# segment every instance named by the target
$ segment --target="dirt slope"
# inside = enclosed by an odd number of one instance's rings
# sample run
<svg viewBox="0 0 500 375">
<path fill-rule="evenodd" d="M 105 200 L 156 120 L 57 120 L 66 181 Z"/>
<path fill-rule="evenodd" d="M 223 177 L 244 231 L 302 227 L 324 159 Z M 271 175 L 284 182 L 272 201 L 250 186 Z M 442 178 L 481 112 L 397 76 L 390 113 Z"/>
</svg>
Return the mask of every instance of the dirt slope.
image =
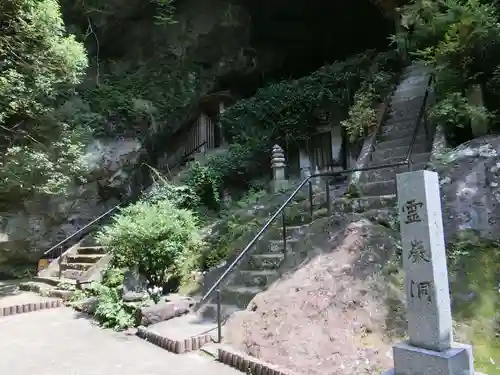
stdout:
<svg viewBox="0 0 500 375">
<path fill-rule="evenodd" d="M 397 257 L 397 235 L 394 231 L 366 219 L 362 219 L 349 223 L 341 224 L 330 221 L 324 221 L 311 230 L 309 242 L 304 242 L 304 246 L 309 246 L 307 260 L 296 262 L 295 267 L 264 293 L 257 296 L 247 310 L 233 315 L 224 328 L 226 340 L 235 347 L 261 359 L 303 375 L 330 374 L 356 375 L 377 373 L 392 366 L 391 342 L 404 332 L 404 312 L 399 291 L 386 282 L 392 263 Z"/>
</svg>

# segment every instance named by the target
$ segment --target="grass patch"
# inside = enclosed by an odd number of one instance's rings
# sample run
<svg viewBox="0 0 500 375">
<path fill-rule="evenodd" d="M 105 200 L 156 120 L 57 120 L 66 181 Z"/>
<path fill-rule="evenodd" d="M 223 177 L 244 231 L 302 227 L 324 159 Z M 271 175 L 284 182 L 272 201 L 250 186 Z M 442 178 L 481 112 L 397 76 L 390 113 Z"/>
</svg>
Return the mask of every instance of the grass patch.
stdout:
<svg viewBox="0 0 500 375">
<path fill-rule="evenodd" d="M 474 233 L 464 233 L 455 244 L 449 252 L 449 260 L 450 268 L 456 277 L 451 286 L 453 301 L 452 311 L 455 319 L 466 333 L 466 337 L 474 345 L 474 353 L 477 370 L 488 374 L 500 373 L 500 294 L 499 290 L 500 276 L 500 242 L 478 238 Z"/>
</svg>

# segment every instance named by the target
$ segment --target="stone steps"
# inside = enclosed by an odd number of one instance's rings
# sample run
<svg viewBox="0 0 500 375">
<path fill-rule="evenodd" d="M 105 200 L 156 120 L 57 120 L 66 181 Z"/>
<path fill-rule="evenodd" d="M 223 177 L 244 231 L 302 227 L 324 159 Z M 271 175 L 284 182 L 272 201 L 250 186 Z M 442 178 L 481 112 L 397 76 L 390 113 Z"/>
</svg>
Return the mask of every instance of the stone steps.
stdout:
<svg viewBox="0 0 500 375">
<path fill-rule="evenodd" d="M 247 264 L 248 268 L 245 269 L 252 270 L 275 270 L 279 268 L 282 263 L 284 259 L 284 254 L 255 254 L 251 255 L 249 263 Z"/>
<path fill-rule="evenodd" d="M 247 287 L 253 287 L 264 288 L 276 280 L 279 276 L 278 270 L 242 270 L 237 272 L 234 281 L 234 285 L 239 285 Z"/>
<path fill-rule="evenodd" d="M 427 70 L 418 64 L 405 69 L 398 86 L 391 97 L 390 109 L 387 120 L 382 126 L 376 141 L 370 164 L 372 166 L 395 163 L 405 161 L 412 140 L 420 109 L 423 101 L 428 80 Z M 408 166 L 401 166 L 381 169 L 364 172 L 361 177 L 360 190 L 363 196 L 373 197 L 395 195 L 397 191 L 395 178 L 397 174 L 408 170 Z M 425 169 L 429 160 L 430 143 L 427 138 L 424 126 L 420 125 L 412 150 L 412 170 Z"/>
<path fill-rule="evenodd" d="M 78 280 L 82 277 L 98 262 L 106 255 L 106 250 L 103 246 L 89 245 L 84 246 L 80 246 L 70 255 L 66 256 L 63 262 L 60 266 L 61 276 L 66 279 Z M 87 243 L 94 241 L 86 239 Z"/>
<path fill-rule="evenodd" d="M 102 254 L 77 254 L 73 255 L 68 255 L 66 258 L 66 262 L 69 264 L 79 263 L 80 264 L 82 263 L 93 264 L 97 263 L 103 256 Z"/>
<path fill-rule="evenodd" d="M 386 160 L 400 158 L 404 158 L 407 156 L 409 149 L 409 145 L 405 145 L 403 146 L 390 148 L 380 149 L 377 148 L 373 154 L 372 160 Z M 412 154 L 420 154 L 428 152 L 428 147 L 426 143 L 420 142 L 416 142 L 412 149 Z"/>
<path fill-rule="evenodd" d="M 375 146 L 375 152 L 382 150 L 395 148 L 404 146 L 409 147 L 412 140 L 412 134 L 406 134 L 405 136 L 397 139 L 387 139 L 384 137 L 383 139 L 379 139 Z M 425 134 L 418 133 L 414 143 L 422 143 L 427 142 Z"/>
<path fill-rule="evenodd" d="M 395 179 L 397 174 L 407 172 L 408 170 L 408 166 L 401 166 L 399 167 L 394 167 L 385 169 L 381 169 L 370 171 L 365 172 L 361 179 L 362 182 L 368 183 L 372 181 L 384 181 L 391 180 Z M 428 163 L 424 162 L 422 163 L 414 163 L 412 169 L 413 170 L 420 170 L 425 169 Z"/>
<path fill-rule="evenodd" d="M 391 157 L 386 159 L 385 158 L 383 159 L 376 157 L 373 158 L 373 164 L 375 165 L 390 164 L 401 162 L 405 160 L 406 159 L 406 155 L 402 156 Z M 426 164 L 429 162 L 430 154 L 429 152 L 425 152 L 423 153 L 412 153 L 411 158 L 412 162 L 416 164 Z M 367 173 L 369 172 L 364 172 Z"/>
<path fill-rule="evenodd" d="M 78 254 L 85 255 L 103 254 L 103 256 L 106 252 L 106 251 L 105 247 L 101 246 L 80 246 L 82 247 L 78 247 L 77 252 Z"/>
<path fill-rule="evenodd" d="M 270 240 L 269 243 L 268 250 L 268 254 L 284 254 L 285 250 L 284 248 L 284 244 L 283 240 Z M 288 253 L 293 252 L 294 248 L 299 241 L 298 239 L 294 238 L 290 239 L 287 239 L 286 248 L 286 252 Z"/>
<path fill-rule="evenodd" d="M 221 288 L 221 298 L 224 304 L 236 306 L 241 309 L 245 309 L 254 297 L 259 293 L 263 292 L 265 289 L 262 287 L 239 286 L 233 285 L 229 285 Z"/>
<path fill-rule="evenodd" d="M 74 262 L 70 263 L 62 263 L 61 266 L 61 270 L 65 270 L 72 269 L 82 271 L 86 271 L 90 269 L 93 265 L 93 263 L 77 263 Z"/>
<path fill-rule="evenodd" d="M 196 315 L 204 319 L 215 320 L 217 316 L 217 307 L 216 303 L 207 303 L 202 306 L 196 311 Z M 229 304 L 221 304 L 221 317 L 223 321 L 236 312 L 241 311 L 241 309 L 237 306 Z"/>
<path fill-rule="evenodd" d="M 376 196 L 385 195 L 396 194 L 397 190 L 396 185 L 396 180 L 386 180 L 384 181 L 376 181 L 364 183 L 362 184 L 361 189 L 362 194 L 366 196 Z"/>
<path fill-rule="evenodd" d="M 389 131 L 385 133 L 380 133 L 377 138 L 380 142 L 398 141 L 404 140 L 407 145 L 409 145 L 411 141 L 415 128 L 414 126 L 410 127 L 402 128 L 397 128 L 392 131 Z M 421 127 L 417 132 L 417 139 L 424 141 L 426 140 L 425 130 Z"/>
</svg>

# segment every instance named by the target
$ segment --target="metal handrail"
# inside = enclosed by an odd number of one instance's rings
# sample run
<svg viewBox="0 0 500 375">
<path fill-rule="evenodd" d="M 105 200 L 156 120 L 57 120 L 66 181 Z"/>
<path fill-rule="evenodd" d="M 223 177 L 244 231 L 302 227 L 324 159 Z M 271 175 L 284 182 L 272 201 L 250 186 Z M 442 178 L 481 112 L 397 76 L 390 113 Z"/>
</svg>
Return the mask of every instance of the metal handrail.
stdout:
<svg viewBox="0 0 500 375">
<path fill-rule="evenodd" d="M 215 290 L 233 269 L 237 264 L 247 253 L 274 221 L 284 210 L 306 184 L 313 178 L 328 177 L 333 177 L 356 172 L 362 172 L 388 168 L 404 166 L 408 165 L 408 161 L 404 161 L 381 165 L 337 171 L 314 174 L 305 178 L 292 193 L 287 199 L 273 215 L 240 253 L 209 290 L 199 301 L 200 303 L 206 300 Z"/>
<path fill-rule="evenodd" d="M 217 291 L 217 322 L 218 340 L 220 343 L 222 338 L 221 327 L 221 310 L 220 285 L 242 259 L 251 249 L 281 213 L 282 217 L 284 248 L 284 255 L 287 251 L 286 244 L 286 228 L 284 211 L 289 204 L 306 184 L 309 183 L 310 216 L 313 217 L 313 194 L 312 190 L 311 179 L 321 177 L 333 177 L 356 172 L 363 172 L 396 167 L 407 166 L 411 171 L 411 158 L 414 146 L 420 125 L 425 112 L 430 87 L 432 83 L 433 76 L 431 75 L 429 79 L 423 101 L 418 114 L 413 134 L 406 157 L 403 161 L 394 163 L 352 169 L 340 171 L 334 171 L 316 174 L 306 177 L 265 224 L 261 229 L 238 255 L 217 280 L 201 298 L 197 304 L 200 305 L 207 300 L 214 291 Z M 330 192 L 327 182 L 326 186 L 327 204 L 329 210 L 331 210 L 330 203 Z M 428 136 L 427 124 L 425 123 L 427 136 Z"/>
<path fill-rule="evenodd" d="M 114 212 L 118 209 L 134 201 L 139 198 L 141 194 L 137 194 L 139 195 L 134 196 L 123 201 L 102 214 L 78 230 L 43 253 L 42 257 L 49 255 L 55 250 L 59 248 L 67 243 L 71 240 L 86 232 L 89 228 L 107 218 Z M 183 156 L 182 160 L 176 163 L 173 168 L 180 164 L 202 147 L 208 143 L 205 141 L 200 144 L 191 151 Z M 148 188 L 141 190 L 141 193 L 143 192 Z"/>
<path fill-rule="evenodd" d="M 424 117 L 428 99 L 429 95 L 429 90 L 432 84 L 433 78 L 434 78 L 433 74 L 430 74 L 426 88 L 423 101 L 418 114 L 415 128 L 414 129 L 408 151 L 407 150 L 406 160 L 410 169 L 413 163 L 411 159 L 413 151 L 414 146 L 420 129 L 420 124 Z M 426 118 L 424 122 L 426 137 L 427 141 L 429 138 L 429 131 L 428 126 Z"/>
<path fill-rule="evenodd" d="M 90 227 L 103 219 L 107 217 L 113 212 L 126 203 L 128 200 L 126 201 L 121 203 L 115 206 L 98 217 L 86 225 L 55 245 L 48 250 L 43 253 L 44 256 L 49 254 L 53 251 L 58 248 L 85 231 Z"/>
</svg>

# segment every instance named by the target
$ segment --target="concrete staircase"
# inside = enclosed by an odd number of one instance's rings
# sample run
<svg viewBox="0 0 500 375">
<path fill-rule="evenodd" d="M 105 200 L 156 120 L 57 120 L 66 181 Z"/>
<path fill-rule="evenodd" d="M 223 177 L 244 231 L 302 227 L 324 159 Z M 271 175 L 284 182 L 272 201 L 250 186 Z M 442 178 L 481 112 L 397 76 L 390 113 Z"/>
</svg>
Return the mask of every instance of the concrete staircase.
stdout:
<svg viewBox="0 0 500 375">
<path fill-rule="evenodd" d="M 285 259 L 285 254 L 288 255 L 294 251 L 294 247 L 299 241 L 302 235 L 306 235 L 308 224 L 299 226 L 287 226 L 287 230 L 286 251 L 283 239 L 263 239 L 250 254 L 247 258 L 242 260 L 240 264 L 227 279 L 220 288 L 221 294 L 221 305 L 222 317 L 226 318 L 236 311 L 245 309 L 253 298 L 258 294 L 266 290 L 280 275 L 280 267 Z M 198 315 L 206 319 L 214 319 L 216 316 L 216 305 L 213 297 L 211 302 L 203 305 L 198 311 Z M 278 233 L 274 236 L 278 237 Z"/>
<path fill-rule="evenodd" d="M 370 164 L 372 166 L 399 162 L 405 160 L 412 138 L 427 87 L 429 75 L 426 69 L 419 65 L 412 65 L 404 70 L 399 84 L 392 96 L 387 119 L 382 125 L 376 141 Z M 280 268 L 285 257 L 284 241 L 278 238 L 268 239 L 263 238 L 247 258 L 243 258 L 240 263 L 221 286 L 221 303 L 222 317 L 226 318 L 234 312 L 246 308 L 255 295 L 267 289 L 280 275 Z M 361 195 L 351 207 L 357 206 L 361 211 L 395 205 L 396 199 L 396 174 L 407 171 L 406 167 L 375 170 L 362 173 L 359 184 Z M 412 152 L 413 170 L 423 169 L 429 160 L 432 135 L 431 131 L 428 140 L 422 123 Z M 286 254 L 292 253 L 295 245 L 308 230 L 308 224 L 287 228 L 287 243 Z M 198 311 L 198 316 L 209 319 L 214 319 L 216 315 L 215 292 L 209 303 L 202 305 Z M 339 200 L 339 207 L 333 207 L 332 212 L 344 212 L 347 207 Z"/>
<path fill-rule="evenodd" d="M 420 109 L 422 105 L 429 78 L 429 73 L 423 66 L 415 64 L 406 68 L 397 87 L 392 96 L 387 119 L 381 126 L 375 145 L 370 166 L 401 162 L 405 160 L 410 145 Z M 362 172 L 359 185 L 361 195 L 368 196 L 376 196 L 396 194 L 396 174 L 408 171 L 407 166 Z M 429 160 L 433 133 L 430 130 L 429 139 L 426 138 L 425 128 L 422 122 L 413 148 L 412 157 L 413 165 L 412 170 L 424 169 Z"/>
<path fill-rule="evenodd" d="M 83 283 L 93 281 L 99 281 L 101 277 L 101 272 L 107 265 L 111 259 L 111 256 L 107 254 L 105 248 L 98 245 L 92 235 L 88 235 L 82 240 L 65 251 L 59 258 L 52 260 L 48 267 L 38 272 L 37 276 L 33 278 L 30 282 L 24 284 L 22 289 L 48 294 L 55 297 L 67 298 L 71 293 L 67 289 L 58 289 L 63 284 L 76 286 L 78 280 Z"/>
</svg>

